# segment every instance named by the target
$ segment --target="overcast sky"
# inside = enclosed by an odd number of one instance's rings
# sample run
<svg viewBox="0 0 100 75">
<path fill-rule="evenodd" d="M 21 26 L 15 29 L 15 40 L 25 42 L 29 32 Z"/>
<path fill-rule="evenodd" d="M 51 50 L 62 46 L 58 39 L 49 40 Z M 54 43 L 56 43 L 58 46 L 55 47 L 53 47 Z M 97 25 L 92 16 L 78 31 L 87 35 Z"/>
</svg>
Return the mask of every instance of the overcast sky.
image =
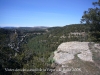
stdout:
<svg viewBox="0 0 100 75">
<path fill-rule="evenodd" d="M 63 26 L 71 24 L 75 24 L 80 23 L 80 20 L 82 16 L 84 11 L 87 10 L 89 9 L 87 8 L 93 7 L 92 2 L 98 1 L 96 0 L 0 0 L 0 27 L 10 26 L 19 27 L 26 27 L 43 26 Z"/>
</svg>

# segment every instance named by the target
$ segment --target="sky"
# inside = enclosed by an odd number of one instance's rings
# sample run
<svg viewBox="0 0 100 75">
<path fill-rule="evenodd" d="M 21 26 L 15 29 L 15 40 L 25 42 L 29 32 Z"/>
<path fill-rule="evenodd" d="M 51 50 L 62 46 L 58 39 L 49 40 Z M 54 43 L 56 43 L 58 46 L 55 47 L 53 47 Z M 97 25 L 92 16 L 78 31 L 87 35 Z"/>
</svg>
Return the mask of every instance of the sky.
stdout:
<svg viewBox="0 0 100 75">
<path fill-rule="evenodd" d="M 89 8 L 93 7 L 92 2 L 96 2 L 98 0 L 0 0 L 0 27 L 8 27 L 6 26 L 13 27 L 11 26 L 16 27 L 27 27 L 44 26 L 48 27 L 57 26 L 63 26 L 72 24 L 76 24 L 80 23 L 80 20 L 83 14 L 83 12 Z"/>
</svg>

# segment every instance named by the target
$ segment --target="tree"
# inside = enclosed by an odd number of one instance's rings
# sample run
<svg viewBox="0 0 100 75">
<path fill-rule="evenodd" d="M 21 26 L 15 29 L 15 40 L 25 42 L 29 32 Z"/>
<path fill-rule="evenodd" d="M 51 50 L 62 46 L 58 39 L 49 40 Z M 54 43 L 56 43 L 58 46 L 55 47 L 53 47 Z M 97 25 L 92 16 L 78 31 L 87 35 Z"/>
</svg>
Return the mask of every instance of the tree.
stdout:
<svg viewBox="0 0 100 75">
<path fill-rule="evenodd" d="M 97 1 L 99 2 L 95 2 L 91 3 L 94 5 L 94 8 L 89 8 L 88 11 L 84 11 L 84 15 L 82 16 L 81 23 L 85 23 L 85 24 L 90 26 L 91 37 L 92 35 L 94 39 L 94 41 L 100 41 L 100 0 Z"/>
</svg>

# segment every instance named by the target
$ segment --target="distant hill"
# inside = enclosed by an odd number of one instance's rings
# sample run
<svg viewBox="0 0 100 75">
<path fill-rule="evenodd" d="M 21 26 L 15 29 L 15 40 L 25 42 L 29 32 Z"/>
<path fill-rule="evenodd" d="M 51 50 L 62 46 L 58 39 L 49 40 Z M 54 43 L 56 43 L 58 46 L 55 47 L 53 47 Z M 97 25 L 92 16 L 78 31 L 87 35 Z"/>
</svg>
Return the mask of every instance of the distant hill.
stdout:
<svg viewBox="0 0 100 75">
<path fill-rule="evenodd" d="M 37 27 L 1 27 L 5 29 L 15 30 L 16 29 L 20 31 L 35 31 L 44 30 L 50 27 L 39 26 Z"/>
</svg>

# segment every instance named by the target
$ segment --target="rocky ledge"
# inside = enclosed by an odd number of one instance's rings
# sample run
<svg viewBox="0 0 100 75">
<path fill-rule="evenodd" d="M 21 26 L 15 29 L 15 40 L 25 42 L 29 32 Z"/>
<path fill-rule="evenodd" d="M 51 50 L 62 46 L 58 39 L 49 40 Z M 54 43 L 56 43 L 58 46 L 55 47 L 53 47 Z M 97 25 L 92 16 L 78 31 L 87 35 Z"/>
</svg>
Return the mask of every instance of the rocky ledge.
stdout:
<svg viewBox="0 0 100 75">
<path fill-rule="evenodd" d="M 54 51 L 53 58 L 52 56 L 54 63 L 53 61 L 51 65 L 53 69 L 55 69 L 55 71 L 54 71 L 50 74 L 48 75 L 100 75 L 100 44 L 98 43 L 99 44 L 95 43 L 91 42 L 92 43 L 88 42 L 65 42 L 61 44 L 60 44 L 57 49 L 58 50 Z"/>
<path fill-rule="evenodd" d="M 76 54 L 81 60 L 93 62 L 92 58 L 92 54 L 90 50 L 89 49 L 89 45 L 88 47 L 89 42 L 64 42 L 66 43 L 61 43 L 63 44 L 59 45 L 57 51 L 54 52 L 54 56 L 53 59 L 54 59 L 56 63 L 60 64 L 64 64 L 70 62 L 71 62 L 72 58 L 73 60 Z"/>
</svg>

